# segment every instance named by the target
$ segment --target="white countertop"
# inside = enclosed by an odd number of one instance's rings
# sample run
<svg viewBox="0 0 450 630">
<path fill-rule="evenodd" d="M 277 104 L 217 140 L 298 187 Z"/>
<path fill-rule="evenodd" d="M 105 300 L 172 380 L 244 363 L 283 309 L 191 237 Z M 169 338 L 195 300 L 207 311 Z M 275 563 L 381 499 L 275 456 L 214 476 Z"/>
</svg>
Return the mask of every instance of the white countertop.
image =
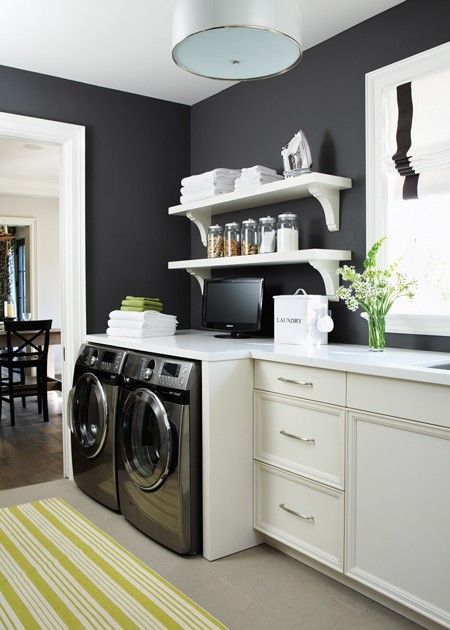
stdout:
<svg viewBox="0 0 450 630">
<path fill-rule="evenodd" d="M 436 364 L 450 364 L 450 354 L 388 348 L 383 353 L 369 352 L 368 347 L 348 344 L 332 344 L 307 348 L 296 345 L 274 343 L 273 339 L 254 338 L 250 339 L 217 339 L 212 332 L 193 330 L 181 330 L 174 336 L 139 339 L 119 337 L 110 337 L 105 334 L 87 335 L 86 341 L 111 346 L 164 355 L 204 361 L 220 361 L 249 358 L 260 359 L 363 374 L 446 385 L 450 385 L 450 370 L 432 369 L 426 366 Z"/>
</svg>

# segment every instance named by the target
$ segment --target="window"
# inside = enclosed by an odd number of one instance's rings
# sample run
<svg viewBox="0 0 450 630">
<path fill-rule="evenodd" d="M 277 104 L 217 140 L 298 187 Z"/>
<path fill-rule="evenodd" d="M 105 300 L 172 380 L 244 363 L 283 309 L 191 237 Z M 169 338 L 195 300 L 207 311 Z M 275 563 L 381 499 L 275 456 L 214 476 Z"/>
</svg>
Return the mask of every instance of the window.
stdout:
<svg viewBox="0 0 450 630">
<path fill-rule="evenodd" d="M 438 194 L 406 200 L 399 191 L 405 181 L 389 163 L 387 156 L 392 156 L 392 143 L 395 139 L 397 121 L 390 114 L 394 109 L 398 114 L 397 101 L 397 86 L 429 75 L 438 80 L 448 76 L 450 69 L 450 43 L 438 47 L 386 67 L 366 75 L 366 158 L 367 180 L 367 250 L 381 236 L 388 235 L 387 244 L 379 259 L 384 265 L 400 259 L 401 270 L 417 280 L 416 296 L 412 302 L 405 298 L 397 301 L 387 319 L 387 332 L 443 335 L 450 336 L 450 185 L 444 185 Z M 446 127 L 450 130 L 450 111 Z M 450 90 L 448 79 L 443 85 Z M 443 134 L 444 141 L 448 143 L 450 139 Z"/>
<path fill-rule="evenodd" d="M 25 239 L 19 239 L 16 243 L 17 278 L 17 318 L 22 321 L 24 319 L 23 315 L 27 310 L 27 292 L 26 288 L 27 284 L 26 279 L 27 270 L 26 261 L 26 252 Z"/>
</svg>

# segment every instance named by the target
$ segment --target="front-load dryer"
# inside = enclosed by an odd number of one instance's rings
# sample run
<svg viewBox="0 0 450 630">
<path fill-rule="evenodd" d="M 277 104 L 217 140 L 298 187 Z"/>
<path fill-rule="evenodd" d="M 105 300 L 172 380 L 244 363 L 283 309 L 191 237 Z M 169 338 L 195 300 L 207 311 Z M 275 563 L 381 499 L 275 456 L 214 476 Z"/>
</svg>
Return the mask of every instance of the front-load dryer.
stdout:
<svg viewBox="0 0 450 630">
<path fill-rule="evenodd" d="M 118 440 L 118 476 L 119 496 L 122 514 L 134 525 L 151 538 L 180 554 L 194 554 L 201 551 L 201 374 L 200 363 L 172 358 L 130 352 L 125 363 L 119 409 Z"/>
<path fill-rule="evenodd" d="M 73 473 L 76 484 L 89 496 L 111 509 L 119 512 L 116 463 L 116 444 L 117 410 L 121 375 L 127 352 L 121 349 L 87 344 L 81 347 L 74 371 L 73 387 L 69 393 L 68 411 L 71 430 L 71 442 Z"/>
</svg>

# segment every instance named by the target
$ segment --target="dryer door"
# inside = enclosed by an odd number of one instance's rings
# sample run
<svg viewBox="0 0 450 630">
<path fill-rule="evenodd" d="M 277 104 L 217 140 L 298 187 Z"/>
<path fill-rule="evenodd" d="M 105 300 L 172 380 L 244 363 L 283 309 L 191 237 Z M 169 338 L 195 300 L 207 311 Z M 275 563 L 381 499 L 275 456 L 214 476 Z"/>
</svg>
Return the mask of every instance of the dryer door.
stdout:
<svg viewBox="0 0 450 630">
<path fill-rule="evenodd" d="M 124 404 L 121 420 L 120 439 L 123 460 L 127 471 L 131 479 L 142 489 L 146 491 L 156 490 L 163 484 L 169 473 L 172 455 L 173 436 L 167 412 L 164 405 L 155 393 L 148 389 L 140 388 L 129 394 Z"/>
<path fill-rule="evenodd" d="M 105 392 L 99 379 L 93 374 L 88 372 L 81 375 L 71 393 L 71 410 L 70 414 L 72 431 L 79 445 L 81 451 L 87 458 L 94 458 L 101 452 L 106 440 L 108 429 L 108 407 Z"/>
</svg>

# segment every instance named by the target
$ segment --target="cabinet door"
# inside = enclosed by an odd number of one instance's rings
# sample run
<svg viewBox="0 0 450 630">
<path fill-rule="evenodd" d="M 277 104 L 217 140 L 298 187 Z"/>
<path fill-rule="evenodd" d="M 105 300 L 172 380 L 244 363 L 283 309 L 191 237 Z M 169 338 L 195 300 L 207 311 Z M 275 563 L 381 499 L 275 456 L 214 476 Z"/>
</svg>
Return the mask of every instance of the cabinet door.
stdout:
<svg viewBox="0 0 450 630">
<path fill-rule="evenodd" d="M 450 627 L 450 430 L 394 418 L 351 411 L 348 415 L 348 448 L 346 560 L 346 573 L 353 578 L 442 624 Z"/>
</svg>

